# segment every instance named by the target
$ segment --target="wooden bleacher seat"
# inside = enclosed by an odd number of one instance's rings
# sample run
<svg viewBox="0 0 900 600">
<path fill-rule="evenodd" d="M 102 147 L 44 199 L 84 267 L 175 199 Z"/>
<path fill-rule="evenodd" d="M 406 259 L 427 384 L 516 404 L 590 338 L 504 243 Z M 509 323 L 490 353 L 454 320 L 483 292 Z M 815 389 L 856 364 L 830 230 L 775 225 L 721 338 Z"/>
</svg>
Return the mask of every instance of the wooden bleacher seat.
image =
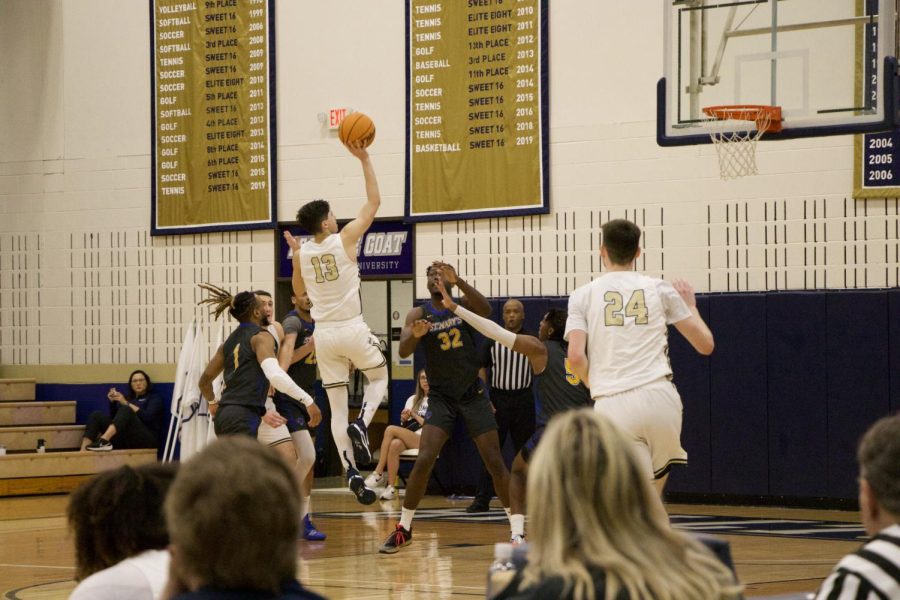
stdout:
<svg viewBox="0 0 900 600">
<path fill-rule="evenodd" d="M 0 444 L 7 453 L 0 456 L 0 497 L 26 495 L 64 493 L 72 491 L 84 480 L 97 472 L 125 465 L 137 465 L 157 461 L 157 449 L 117 450 L 102 453 L 79 452 L 85 426 L 76 424 L 76 401 L 39 402 L 35 400 L 35 379 L 0 379 Z M 45 453 L 36 452 L 38 440 L 44 440 Z"/>
</svg>

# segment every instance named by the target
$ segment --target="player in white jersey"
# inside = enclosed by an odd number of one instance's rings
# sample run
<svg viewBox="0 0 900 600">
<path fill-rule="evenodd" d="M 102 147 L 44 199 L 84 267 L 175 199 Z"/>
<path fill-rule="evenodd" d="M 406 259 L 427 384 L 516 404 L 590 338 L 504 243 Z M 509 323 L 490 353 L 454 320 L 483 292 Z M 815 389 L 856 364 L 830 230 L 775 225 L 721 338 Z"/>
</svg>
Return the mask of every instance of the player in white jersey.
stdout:
<svg viewBox="0 0 900 600">
<path fill-rule="evenodd" d="M 317 200 L 305 204 L 298 212 L 298 223 L 314 237 L 302 245 L 286 231 L 285 238 L 292 249 L 293 272 L 292 285 L 296 298 L 307 293 L 312 303 L 311 314 L 317 326 L 314 335 L 319 370 L 323 386 L 327 393 L 332 413 L 331 429 L 338 451 L 347 470 L 349 486 L 362 504 L 370 504 L 376 500 L 376 493 L 366 487 L 356 465 L 371 463 L 367 430 L 382 399 L 387 391 L 388 375 L 385 358 L 377 339 L 363 320 L 360 293 L 360 283 L 357 255 L 358 243 L 370 226 L 380 205 L 380 195 L 374 170 L 366 149 L 358 145 L 347 145 L 348 150 L 362 162 L 367 198 L 357 217 L 338 232 L 337 221 L 327 201 Z M 364 394 L 361 416 L 349 425 L 348 388 L 351 361 L 367 378 L 369 384 Z"/>
<path fill-rule="evenodd" d="M 667 325 L 672 323 L 699 353 L 709 355 L 714 349 L 713 335 L 697 310 L 694 291 L 687 282 L 676 280 L 673 284 L 635 272 L 635 261 L 640 255 L 640 229 L 630 221 L 619 219 L 602 225 L 603 238 L 600 253 L 606 273 L 574 291 L 570 298 L 565 337 L 569 342 L 568 356 L 571 368 L 588 385 L 597 410 L 615 422 L 635 443 L 639 459 L 661 496 L 670 466 L 677 463 L 686 463 L 687 455 L 680 443 L 683 406 L 672 380 L 672 372 L 668 357 Z"/>
</svg>

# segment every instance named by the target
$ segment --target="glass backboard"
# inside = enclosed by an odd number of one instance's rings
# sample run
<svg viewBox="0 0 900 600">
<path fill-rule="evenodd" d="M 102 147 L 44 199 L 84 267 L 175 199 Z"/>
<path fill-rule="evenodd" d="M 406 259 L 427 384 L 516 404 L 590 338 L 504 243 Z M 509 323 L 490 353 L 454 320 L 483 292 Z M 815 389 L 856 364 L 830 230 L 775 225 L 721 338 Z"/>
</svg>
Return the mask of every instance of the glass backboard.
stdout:
<svg viewBox="0 0 900 600">
<path fill-rule="evenodd" d="M 897 0 L 665 0 L 664 75 L 658 85 L 658 143 L 664 146 L 709 143 L 711 130 L 721 126 L 703 112 L 705 107 L 727 105 L 764 105 L 781 107 L 781 132 L 767 132 L 762 139 L 793 138 L 893 130 L 897 122 L 897 89 L 895 31 Z M 745 126 L 750 129 L 756 126 L 749 121 Z"/>
</svg>

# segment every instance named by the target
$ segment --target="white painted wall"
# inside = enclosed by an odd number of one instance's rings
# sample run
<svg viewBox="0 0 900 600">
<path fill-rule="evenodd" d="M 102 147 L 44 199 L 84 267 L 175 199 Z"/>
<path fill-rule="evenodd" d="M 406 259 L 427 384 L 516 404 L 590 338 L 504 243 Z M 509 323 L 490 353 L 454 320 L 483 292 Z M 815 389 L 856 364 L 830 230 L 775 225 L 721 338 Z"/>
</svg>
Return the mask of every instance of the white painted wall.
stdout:
<svg viewBox="0 0 900 600">
<path fill-rule="evenodd" d="M 443 256 L 489 295 L 563 295 L 598 272 L 596 228 L 599 221 L 627 214 L 646 229 L 645 267 L 650 273 L 690 278 L 699 289 L 716 291 L 898 286 L 900 209 L 896 200 L 852 201 L 852 138 L 842 137 L 760 144 L 758 176 L 723 184 L 712 147 L 661 149 L 655 143 L 655 87 L 662 65 L 662 17 L 658 3 L 570 0 L 550 3 L 551 215 L 417 226 L 418 264 Z M 272 287 L 274 265 L 272 232 L 150 238 L 149 6 L 145 0 L 0 0 L 0 364 L 173 363 L 184 324 L 196 313 L 197 282 L 212 281 L 236 289 Z M 291 220 L 301 202 L 317 197 L 330 198 L 339 217 L 353 217 L 364 196 L 360 169 L 316 118 L 329 107 L 346 105 L 374 116 L 379 130 L 373 153 L 384 199 L 381 216 L 403 215 L 404 165 L 404 3 L 400 0 L 276 1 L 279 219 Z M 425 294 L 421 277 L 416 292 Z"/>
</svg>

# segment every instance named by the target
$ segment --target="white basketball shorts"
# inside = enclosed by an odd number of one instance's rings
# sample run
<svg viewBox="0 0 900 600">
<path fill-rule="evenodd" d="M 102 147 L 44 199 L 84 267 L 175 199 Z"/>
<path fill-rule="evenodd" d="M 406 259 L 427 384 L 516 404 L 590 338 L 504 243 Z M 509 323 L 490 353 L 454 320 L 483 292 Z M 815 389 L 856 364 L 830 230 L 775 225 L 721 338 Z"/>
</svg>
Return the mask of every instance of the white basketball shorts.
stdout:
<svg viewBox="0 0 900 600">
<path fill-rule="evenodd" d="M 687 454 L 680 444 L 683 406 L 675 385 L 664 378 L 628 391 L 595 399 L 594 409 L 612 421 L 633 441 L 639 462 L 649 478 L 659 479 L 665 476 L 673 464 L 687 464 Z"/>
<path fill-rule="evenodd" d="M 345 386 L 349 384 L 349 368 L 351 363 L 359 370 L 364 371 L 384 366 L 386 361 L 378 339 L 371 332 L 365 322 L 360 320 L 348 324 L 337 326 L 323 326 L 318 323 L 314 334 L 316 357 L 323 387 L 327 389 L 333 387 Z"/>
</svg>

